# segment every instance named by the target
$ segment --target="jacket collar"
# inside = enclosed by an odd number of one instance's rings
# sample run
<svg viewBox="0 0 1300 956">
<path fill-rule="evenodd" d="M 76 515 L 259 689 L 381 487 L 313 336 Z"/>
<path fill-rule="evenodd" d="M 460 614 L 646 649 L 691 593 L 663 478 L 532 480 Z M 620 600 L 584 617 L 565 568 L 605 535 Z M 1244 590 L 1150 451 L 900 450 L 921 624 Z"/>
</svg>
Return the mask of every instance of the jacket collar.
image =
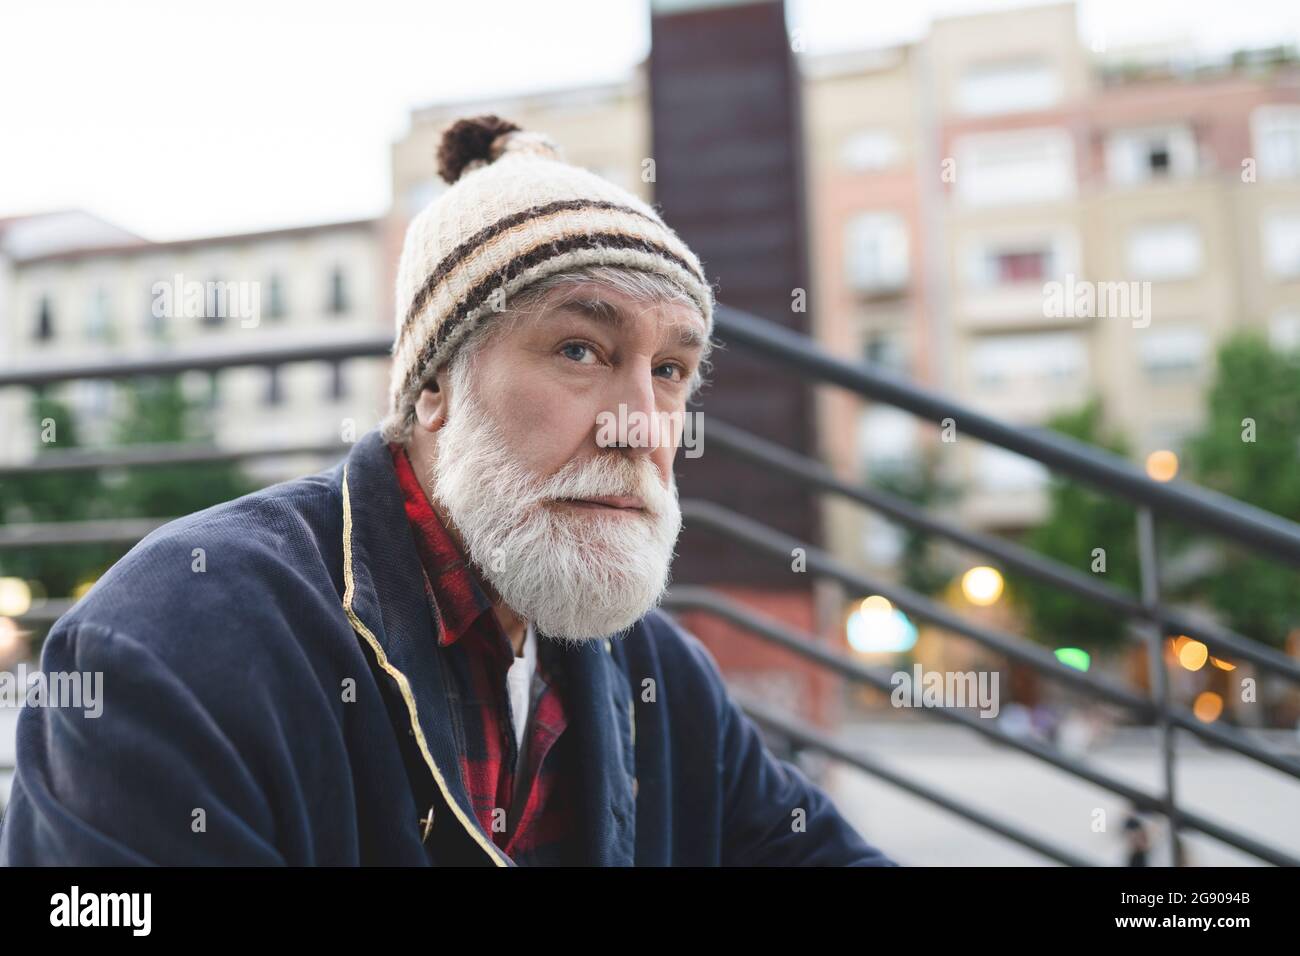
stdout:
<svg viewBox="0 0 1300 956">
<path fill-rule="evenodd" d="M 416 547 L 427 582 L 426 591 L 432 611 L 437 618 L 437 637 L 440 647 L 456 643 L 483 615 L 492 613 L 492 600 L 487 594 L 477 572 L 461 551 L 430 502 L 405 448 L 396 444 L 388 446 L 398 484 L 403 496 L 403 509 L 414 534 Z"/>
<path fill-rule="evenodd" d="M 376 429 L 359 439 L 344 463 L 340 480 L 343 517 L 344 608 L 354 629 L 393 680 L 402 697 L 418 747 L 440 793 L 460 825 L 496 866 L 511 866 L 512 862 L 478 826 L 461 774 L 448 697 L 425 596 L 425 580 L 390 452 Z M 634 857 L 633 747 L 630 685 L 616 662 L 610 640 L 595 640 L 573 647 L 557 645 L 558 656 L 568 675 L 569 728 L 578 734 L 580 789 L 587 809 L 580 815 L 587 827 L 588 858 L 593 865 L 632 865 Z"/>
</svg>

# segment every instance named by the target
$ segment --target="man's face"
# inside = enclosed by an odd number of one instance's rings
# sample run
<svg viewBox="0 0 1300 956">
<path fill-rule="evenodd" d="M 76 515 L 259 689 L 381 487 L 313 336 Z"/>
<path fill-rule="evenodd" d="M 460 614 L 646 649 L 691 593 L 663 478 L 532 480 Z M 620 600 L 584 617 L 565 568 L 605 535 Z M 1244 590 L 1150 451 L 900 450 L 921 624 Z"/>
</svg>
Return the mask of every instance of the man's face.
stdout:
<svg viewBox="0 0 1300 956">
<path fill-rule="evenodd" d="M 440 373 L 438 392 L 426 390 L 420 401 L 421 430 L 434 433 L 431 497 L 444 509 L 469 555 L 503 601 L 549 636 L 567 639 L 600 637 L 626 628 L 651 609 L 663 592 L 680 523 L 672 465 L 682 428 L 691 379 L 701 359 L 706 333 L 699 312 L 687 305 L 641 302 L 604 285 L 588 283 L 555 291 L 535 307 L 532 314 L 496 335 L 469 363 L 459 363 L 454 374 Z"/>
</svg>

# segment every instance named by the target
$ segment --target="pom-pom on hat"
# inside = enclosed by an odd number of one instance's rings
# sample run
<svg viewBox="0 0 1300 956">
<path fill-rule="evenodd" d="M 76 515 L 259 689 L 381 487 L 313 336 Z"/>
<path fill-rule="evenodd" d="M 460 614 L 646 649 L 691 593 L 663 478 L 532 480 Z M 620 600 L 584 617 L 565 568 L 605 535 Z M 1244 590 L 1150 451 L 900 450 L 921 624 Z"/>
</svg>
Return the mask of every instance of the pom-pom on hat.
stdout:
<svg viewBox="0 0 1300 956">
<path fill-rule="evenodd" d="M 396 325 L 386 438 L 406 438 L 420 390 L 476 325 L 508 305 L 513 294 L 548 275 L 593 265 L 617 266 L 662 274 L 673 278 L 697 303 L 710 336 L 713 323 L 713 294 L 697 258 L 651 206 L 626 190 L 588 171 L 565 162 L 560 148 L 547 137 L 491 114 L 454 121 L 443 133 L 437 153 L 438 172 L 450 186 L 411 221 L 406 234 L 396 282 Z"/>
</svg>

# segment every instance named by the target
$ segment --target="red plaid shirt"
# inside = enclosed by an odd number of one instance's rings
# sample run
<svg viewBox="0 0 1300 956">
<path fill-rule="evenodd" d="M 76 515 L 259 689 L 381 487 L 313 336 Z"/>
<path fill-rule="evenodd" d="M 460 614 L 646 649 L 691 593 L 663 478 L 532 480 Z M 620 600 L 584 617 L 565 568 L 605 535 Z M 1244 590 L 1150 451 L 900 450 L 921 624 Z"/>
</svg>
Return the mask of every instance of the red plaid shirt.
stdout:
<svg viewBox="0 0 1300 956">
<path fill-rule="evenodd" d="M 583 863 L 578 826 L 576 772 L 571 754 L 575 733 L 564 734 L 567 723 L 563 701 L 563 673 L 550 642 L 538 635 L 537 664 L 530 692 L 532 715 L 524 742 L 525 761 L 515 800 L 517 751 L 506 674 L 516 656 L 477 577 L 430 504 L 403 446 L 395 443 L 389 446 L 424 572 L 425 585 L 444 673 L 450 676 L 453 719 L 462 754 L 460 772 L 480 827 L 518 865 L 571 865 Z"/>
</svg>

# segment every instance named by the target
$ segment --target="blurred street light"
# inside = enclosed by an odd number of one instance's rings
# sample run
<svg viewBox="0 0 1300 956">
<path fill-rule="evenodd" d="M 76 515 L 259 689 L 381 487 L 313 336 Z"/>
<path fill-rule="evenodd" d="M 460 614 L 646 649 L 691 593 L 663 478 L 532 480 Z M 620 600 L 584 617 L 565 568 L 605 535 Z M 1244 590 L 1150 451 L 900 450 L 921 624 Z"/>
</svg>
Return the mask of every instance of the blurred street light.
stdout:
<svg viewBox="0 0 1300 956">
<path fill-rule="evenodd" d="M 1195 717 L 1205 723 L 1210 723 L 1218 719 L 1223 709 L 1223 698 L 1218 694 L 1211 691 L 1205 691 L 1198 695 L 1193 706 L 1193 712 Z"/>
<path fill-rule="evenodd" d="M 1001 595 L 1004 587 L 1003 577 L 996 569 L 986 566 L 978 566 L 966 571 L 961 580 L 962 592 L 969 602 L 978 606 L 989 606 L 995 603 Z"/>
<path fill-rule="evenodd" d="M 1055 656 L 1064 664 L 1081 671 L 1088 671 L 1090 667 L 1090 655 L 1083 649 L 1071 647 L 1065 647 L 1054 650 Z"/>
<path fill-rule="evenodd" d="M 1149 477 L 1155 481 L 1166 482 L 1172 480 L 1178 472 L 1179 462 L 1177 455 L 1171 450 L 1158 450 L 1151 453 L 1146 459 L 1146 470 Z"/>
<path fill-rule="evenodd" d="M 1189 671 L 1198 671 L 1204 666 L 1208 658 L 1208 650 L 1205 644 L 1199 641 L 1184 638 L 1178 646 L 1177 657 L 1180 664 Z"/>
<path fill-rule="evenodd" d="M 894 607 L 889 600 L 879 595 L 873 595 L 864 599 L 858 608 L 850 614 L 846 624 L 846 632 L 851 648 L 860 653 L 899 653 L 909 650 L 915 645 L 918 634 L 917 629 L 905 613 Z"/>
<path fill-rule="evenodd" d="M 32 600 L 31 588 L 24 579 L 13 577 L 0 577 L 0 617 L 19 617 L 27 613 L 31 606 Z"/>
</svg>

